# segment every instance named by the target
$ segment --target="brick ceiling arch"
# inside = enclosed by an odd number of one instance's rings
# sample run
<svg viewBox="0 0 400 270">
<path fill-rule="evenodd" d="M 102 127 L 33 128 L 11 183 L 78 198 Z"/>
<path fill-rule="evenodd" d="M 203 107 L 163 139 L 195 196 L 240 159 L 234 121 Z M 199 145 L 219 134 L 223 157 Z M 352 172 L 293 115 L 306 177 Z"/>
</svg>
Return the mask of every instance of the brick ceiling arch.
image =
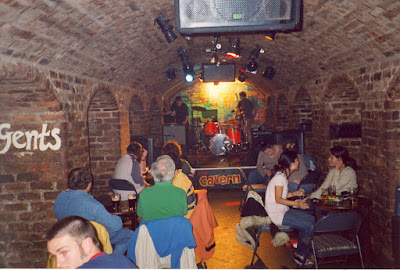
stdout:
<svg viewBox="0 0 400 270">
<path fill-rule="evenodd" d="M 393 81 L 390 86 L 388 92 L 388 96 L 389 98 L 394 100 L 396 99 L 400 99 L 400 73 L 394 77 Z"/>
<path fill-rule="evenodd" d="M 332 78 L 328 84 L 324 94 L 324 98 L 328 101 L 334 102 L 337 101 L 355 101 L 360 100 L 360 96 L 357 88 L 353 81 L 352 82 L 348 76 L 337 76 L 333 78 Z"/>
<path fill-rule="evenodd" d="M 174 17 L 174 1 L 166 0 L 152 1 L 52 1 L 48 0 L 20 1 L 0 2 L 0 52 L 3 58 L 35 65 L 42 68 L 116 84 L 121 84 L 138 90 L 165 93 L 167 80 L 165 70 L 169 67 L 180 69 L 181 64 L 176 50 L 181 46 L 187 49 L 190 56 L 196 66 L 212 57 L 204 51 L 212 47 L 212 35 L 195 36 L 189 41 L 178 35 L 178 39 L 168 45 L 158 26 L 154 26 L 154 19 L 162 12 L 167 19 Z M 274 42 L 267 42 L 261 34 L 250 33 L 222 35 L 220 41 L 223 48 L 227 46 L 229 36 L 240 37 L 243 55 L 236 63 L 241 64 L 246 62 L 249 53 L 257 43 L 266 51 L 259 56 L 259 71 L 254 77 L 260 77 L 267 64 L 276 68 L 276 74 L 271 83 L 278 89 L 302 83 L 320 76 L 335 74 L 399 57 L 400 31 L 398 1 L 377 0 L 371 1 L 343 1 L 303 0 L 304 17 L 302 32 L 278 33 Z"/>
</svg>

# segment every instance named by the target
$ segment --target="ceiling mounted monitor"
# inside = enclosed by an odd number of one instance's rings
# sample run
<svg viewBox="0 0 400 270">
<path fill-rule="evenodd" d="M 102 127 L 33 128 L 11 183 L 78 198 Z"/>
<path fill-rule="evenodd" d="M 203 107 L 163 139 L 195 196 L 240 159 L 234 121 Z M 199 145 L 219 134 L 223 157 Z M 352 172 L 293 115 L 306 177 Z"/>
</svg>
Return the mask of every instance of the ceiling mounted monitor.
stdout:
<svg viewBox="0 0 400 270">
<path fill-rule="evenodd" d="M 202 33 L 244 32 L 251 31 L 255 32 L 262 31 L 286 31 L 299 29 L 301 18 L 301 0 L 237 0 L 233 1 L 221 0 L 175 0 L 175 29 L 182 34 L 187 35 Z"/>
<path fill-rule="evenodd" d="M 233 64 L 203 64 L 202 67 L 202 74 L 203 82 L 234 82 L 235 80 L 235 65 Z"/>
</svg>

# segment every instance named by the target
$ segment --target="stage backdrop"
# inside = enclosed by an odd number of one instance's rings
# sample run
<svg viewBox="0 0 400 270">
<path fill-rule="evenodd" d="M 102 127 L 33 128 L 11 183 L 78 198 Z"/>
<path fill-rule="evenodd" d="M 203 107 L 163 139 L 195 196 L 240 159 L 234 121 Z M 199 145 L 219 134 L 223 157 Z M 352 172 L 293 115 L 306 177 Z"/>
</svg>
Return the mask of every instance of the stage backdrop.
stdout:
<svg viewBox="0 0 400 270">
<path fill-rule="evenodd" d="M 265 116 L 264 117 L 265 109 L 265 96 L 250 86 L 232 82 L 222 82 L 217 85 L 210 83 L 199 83 L 186 88 L 178 92 L 178 93 L 171 97 L 170 102 L 171 105 L 176 96 L 181 96 L 184 102 L 189 108 L 189 114 L 191 124 L 192 122 L 192 111 L 191 107 L 196 106 L 204 107 L 208 110 L 213 110 L 217 113 L 218 121 L 221 125 L 227 120 L 232 119 L 233 115 L 232 110 L 236 107 L 239 100 L 239 94 L 242 90 L 247 93 L 247 97 L 252 101 L 255 107 L 256 111 L 254 124 L 258 126 L 264 122 Z M 193 110 L 193 118 L 200 118 L 204 116 L 204 113 Z"/>
</svg>

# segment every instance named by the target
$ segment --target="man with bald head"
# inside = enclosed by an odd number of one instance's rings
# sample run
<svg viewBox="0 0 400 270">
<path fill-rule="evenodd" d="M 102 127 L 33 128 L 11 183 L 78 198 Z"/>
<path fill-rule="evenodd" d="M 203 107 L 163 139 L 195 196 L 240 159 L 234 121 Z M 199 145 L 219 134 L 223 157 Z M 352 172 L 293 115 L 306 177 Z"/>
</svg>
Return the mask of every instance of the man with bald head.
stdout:
<svg viewBox="0 0 400 270">
<path fill-rule="evenodd" d="M 187 212 L 186 192 L 181 189 L 172 185 L 172 180 L 175 175 L 175 165 L 173 160 L 167 155 L 162 155 L 151 166 L 150 171 L 154 179 L 155 185 L 151 187 L 144 189 L 140 194 L 137 207 L 137 213 L 139 217 L 142 217 L 141 223 L 151 220 L 167 218 L 175 216 L 184 216 Z"/>
</svg>

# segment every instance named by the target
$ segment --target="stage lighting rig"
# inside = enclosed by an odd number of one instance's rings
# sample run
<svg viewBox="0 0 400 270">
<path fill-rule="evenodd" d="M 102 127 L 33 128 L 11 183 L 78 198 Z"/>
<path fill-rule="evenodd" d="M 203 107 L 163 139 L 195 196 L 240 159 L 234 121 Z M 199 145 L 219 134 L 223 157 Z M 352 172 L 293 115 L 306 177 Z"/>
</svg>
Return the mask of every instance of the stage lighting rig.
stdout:
<svg viewBox="0 0 400 270">
<path fill-rule="evenodd" d="M 169 24 L 168 23 L 169 20 L 164 18 L 161 12 L 160 15 L 155 19 L 154 20 L 154 24 L 157 23 L 160 27 L 165 36 L 166 39 L 168 43 L 170 43 L 176 39 L 177 37 L 175 33 L 173 31 L 173 26 Z"/>
<path fill-rule="evenodd" d="M 248 62 L 246 66 L 246 72 L 249 72 L 255 74 L 257 73 L 258 63 L 258 57 L 260 52 L 262 53 L 264 52 L 260 47 L 259 45 L 256 45 L 254 49 L 252 51 L 248 59 Z"/>
<path fill-rule="evenodd" d="M 185 50 L 181 47 L 178 49 L 178 53 L 181 59 L 182 65 L 182 69 L 184 76 L 185 81 L 189 83 L 193 81 L 194 79 L 194 70 L 193 66 L 190 62 L 188 57 L 186 54 Z"/>
</svg>

